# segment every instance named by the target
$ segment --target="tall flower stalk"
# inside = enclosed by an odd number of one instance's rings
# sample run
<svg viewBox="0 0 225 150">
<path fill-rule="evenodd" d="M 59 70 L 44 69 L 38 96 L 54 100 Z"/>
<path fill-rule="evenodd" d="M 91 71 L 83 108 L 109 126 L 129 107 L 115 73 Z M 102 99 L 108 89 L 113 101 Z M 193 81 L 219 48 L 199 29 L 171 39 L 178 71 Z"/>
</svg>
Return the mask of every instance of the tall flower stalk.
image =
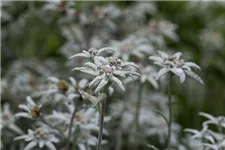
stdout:
<svg viewBox="0 0 225 150">
<path fill-rule="evenodd" d="M 93 104 L 93 106 L 100 106 L 100 119 L 99 128 L 98 141 L 96 149 L 99 150 L 101 149 L 102 133 L 104 126 L 104 117 L 105 113 L 106 101 L 108 90 L 111 84 L 115 84 L 118 87 L 123 91 L 125 91 L 125 88 L 121 80 L 121 78 L 125 78 L 127 76 L 140 76 L 140 74 L 135 71 L 134 68 L 138 68 L 138 66 L 132 62 L 125 62 L 122 60 L 118 58 L 114 57 L 104 57 L 99 55 L 103 52 L 114 52 L 115 50 L 109 47 L 105 47 L 98 50 L 94 48 L 92 48 L 87 51 L 83 50 L 82 53 L 80 53 L 73 55 L 70 59 L 78 57 L 84 57 L 89 59 L 90 61 L 86 63 L 85 63 L 83 67 L 76 67 L 72 70 L 78 70 L 84 73 L 94 76 L 93 80 L 89 82 L 89 87 L 96 87 L 94 91 L 98 96 L 93 96 L 82 90 L 79 92 Z"/>
<path fill-rule="evenodd" d="M 142 96 L 143 84 L 141 83 L 139 87 L 138 93 L 137 96 L 138 94 L 137 100 L 135 112 L 134 121 L 135 125 L 134 123 L 134 128 L 132 136 L 132 140 L 134 143 L 133 148 L 134 150 L 138 149 L 138 143 L 139 142 L 135 141 L 135 137 L 138 136 L 137 134 L 139 130 L 140 126 L 139 121 L 141 108 Z"/>
<path fill-rule="evenodd" d="M 154 61 L 153 63 L 161 67 L 162 67 L 159 71 L 156 78 L 157 79 L 161 78 L 163 75 L 168 74 L 169 77 L 168 82 L 168 98 L 169 110 L 168 129 L 168 136 L 167 141 L 168 139 L 168 145 L 167 143 L 168 150 L 171 150 L 171 137 L 172 113 L 172 100 L 171 96 L 172 86 L 172 76 L 175 75 L 179 77 L 181 83 L 185 82 L 186 76 L 188 76 L 194 79 L 200 83 L 204 85 L 204 84 L 201 78 L 190 69 L 195 68 L 199 70 L 201 70 L 201 68 L 196 64 L 192 62 L 185 62 L 182 58 L 182 53 L 180 52 L 178 52 L 173 55 L 169 55 L 162 51 L 158 51 L 157 54 L 157 56 L 151 56 L 148 58 Z"/>
<path fill-rule="evenodd" d="M 168 150 L 172 149 L 171 148 L 171 141 L 170 143 L 171 139 L 171 132 L 172 118 L 172 101 L 171 97 L 172 95 L 171 91 L 172 85 L 172 75 L 170 72 L 169 76 L 168 85 L 168 97 L 169 109 L 169 113 L 168 128 L 168 142 L 167 140 L 168 144 Z"/>
<path fill-rule="evenodd" d="M 75 107 L 72 114 L 70 121 L 69 128 L 68 139 L 67 148 L 70 149 L 70 143 L 72 130 L 74 119 L 74 118 L 76 114 L 79 102 L 79 99 L 77 99 L 76 102 Z"/>
</svg>

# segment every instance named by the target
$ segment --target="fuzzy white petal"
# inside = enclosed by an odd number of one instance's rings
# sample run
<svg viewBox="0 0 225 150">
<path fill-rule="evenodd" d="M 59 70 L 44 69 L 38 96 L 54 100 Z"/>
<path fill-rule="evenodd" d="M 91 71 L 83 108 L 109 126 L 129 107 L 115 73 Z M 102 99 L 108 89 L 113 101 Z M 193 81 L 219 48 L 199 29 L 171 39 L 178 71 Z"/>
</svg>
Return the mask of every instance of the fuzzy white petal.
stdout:
<svg viewBox="0 0 225 150">
<path fill-rule="evenodd" d="M 24 149 L 25 150 L 30 150 L 36 146 L 37 144 L 37 142 L 35 141 L 33 141 L 29 143 Z"/>
<path fill-rule="evenodd" d="M 84 53 L 79 53 L 77 54 L 76 54 L 70 57 L 69 60 L 70 60 L 76 57 L 86 57 L 87 59 L 88 55 Z"/>
<path fill-rule="evenodd" d="M 123 90 L 124 92 L 125 90 L 125 88 L 122 83 L 117 77 L 113 76 L 112 76 L 111 80 L 119 86 L 119 88 Z"/>
<path fill-rule="evenodd" d="M 95 91 L 96 93 L 100 91 L 108 82 L 109 81 L 105 78 L 104 77 L 96 88 Z"/>
<path fill-rule="evenodd" d="M 45 145 L 51 150 L 56 150 L 55 146 L 50 142 L 46 142 Z"/>
</svg>

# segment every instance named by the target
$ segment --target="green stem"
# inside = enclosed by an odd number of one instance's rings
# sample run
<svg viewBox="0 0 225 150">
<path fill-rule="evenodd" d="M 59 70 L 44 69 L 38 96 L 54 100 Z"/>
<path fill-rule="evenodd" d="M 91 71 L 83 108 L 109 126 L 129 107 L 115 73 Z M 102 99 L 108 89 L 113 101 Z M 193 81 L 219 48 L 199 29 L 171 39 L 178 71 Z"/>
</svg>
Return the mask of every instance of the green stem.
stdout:
<svg viewBox="0 0 225 150">
<path fill-rule="evenodd" d="M 79 102 L 78 98 L 76 101 L 74 110 L 72 116 L 70 120 L 69 131 L 68 138 L 67 149 L 69 150 L 70 148 L 70 143 L 72 128 L 73 124 L 73 120 L 75 116 L 77 111 L 77 107 Z"/>
<path fill-rule="evenodd" d="M 134 129 L 133 136 L 132 134 L 133 139 L 132 140 L 134 143 L 133 148 L 134 150 L 138 149 L 138 143 L 136 142 L 134 142 L 134 140 L 136 137 L 140 126 L 139 125 L 140 112 L 141 108 L 142 96 L 143 84 L 140 84 L 140 86 L 138 92 L 138 96 L 137 101 L 135 114 L 134 119 L 135 124 Z"/>
<path fill-rule="evenodd" d="M 96 150 L 100 150 L 101 148 L 102 135 L 104 124 L 104 117 L 105 107 L 106 101 L 104 98 L 101 102 L 100 118 L 100 124 L 98 137 L 98 141 Z"/>
<path fill-rule="evenodd" d="M 171 150 L 171 131 L 172 117 L 172 106 L 171 93 L 172 79 L 172 74 L 169 74 L 168 90 L 168 96 L 169 110 L 169 115 L 168 130 L 168 150 Z"/>
<path fill-rule="evenodd" d="M 103 131 L 104 125 L 104 119 L 105 111 L 106 103 L 106 99 L 103 99 L 100 103 L 100 124 L 98 136 L 98 141 L 97 145 L 96 150 L 101 150 L 101 144 Z M 108 90 L 111 84 L 111 82 L 109 82 L 105 87 L 103 93 L 105 93 L 108 97 Z"/>
</svg>

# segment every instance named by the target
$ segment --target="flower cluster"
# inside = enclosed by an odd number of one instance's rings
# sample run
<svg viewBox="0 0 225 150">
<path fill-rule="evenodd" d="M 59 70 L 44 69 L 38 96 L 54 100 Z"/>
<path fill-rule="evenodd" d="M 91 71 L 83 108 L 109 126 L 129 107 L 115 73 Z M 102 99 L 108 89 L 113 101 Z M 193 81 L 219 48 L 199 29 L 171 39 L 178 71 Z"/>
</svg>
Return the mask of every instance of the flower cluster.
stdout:
<svg viewBox="0 0 225 150">
<path fill-rule="evenodd" d="M 200 144 L 201 147 L 212 150 L 221 150 L 225 148 L 225 139 L 223 134 L 223 130 L 225 127 L 225 117 L 223 116 L 215 117 L 209 114 L 201 112 L 200 115 L 205 117 L 207 120 L 203 122 L 203 127 L 200 131 L 193 129 L 185 129 L 185 131 L 191 133 L 192 135 L 192 139 L 199 140 L 201 141 Z M 218 131 L 214 131 L 209 129 L 209 125 L 214 125 L 217 127 Z"/>
<path fill-rule="evenodd" d="M 97 86 L 95 90 L 96 93 L 100 91 L 104 87 L 108 84 L 115 83 L 121 90 L 125 91 L 125 89 L 119 77 L 126 77 L 127 75 L 131 76 L 135 75 L 139 76 L 139 73 L 135 72 L 131 67 L 139 68 L 138 67 L 138 66 L 132 62 L 125 62 L 120 59 L 113 57 L 109 57 L 105 58 L 101 56 L 97 56 L 102 52 L 108 50 L 112 51 L 114 49 L 110 48 L 103 48 L 99 50 L 94 49 L 90 49 L 88 52 L 84 51 L 81 53 L 76 54 L 71 57 L 72 58 L 79 56 L 84 57 L 89 57 L 93 58 L 94 62 L 88 62 L 84 64 L 84 67 L 76 67 L 72 70 L 78 70 L 85 73 L 95 76 L 95 78 L 89 83 L 89 87 Z"/>
<path fill-rule="evenodd" d="M 46 146 L 51 150 L 56 150 L 56 148 L 53 143 L 57 143 L 60 141 L 54 136 L 55 135 L 51 133 L 49 128 L 48 128 L 40 127 L 42 128 L 38 128 L 35 130 L 34 131 L 30 129 L 28 130 L 28 134 L 26 135 L 24 135 L 14 138 L 14 140 L 19 140 L 24 139 L 24 140 L 29 142 L 29 144 L 23 149 L 26 150 L 30 150 L 37 146 L 41 147 L 39 148 L 44 148 L 42 147 Z"/>
<path fill-rule="evenodd" d="M 191 70 L 191 68 L 195 68 L 199 70 L 200 70 L 200 67 L 196 64 L 192 62 L 185 62 L 182 58 L 182 53 L 180 52 L 178 52 L 171 56 L 162 51 L 158 51 L 157 54 L 159 55 L 155 56 L 151 56 L 148 58 L 154 61 L 153 63 L 163 68 L 158 71 L 157 79 L 158 79 L 162 76 L 169 72 L 170 72 L 176 75 L 180 78 L 180 82 L 182 83 L 185 81 L 186 75 L 198 81 L 199 83 L 204 84 L 201 78 Z"/>
</svg>

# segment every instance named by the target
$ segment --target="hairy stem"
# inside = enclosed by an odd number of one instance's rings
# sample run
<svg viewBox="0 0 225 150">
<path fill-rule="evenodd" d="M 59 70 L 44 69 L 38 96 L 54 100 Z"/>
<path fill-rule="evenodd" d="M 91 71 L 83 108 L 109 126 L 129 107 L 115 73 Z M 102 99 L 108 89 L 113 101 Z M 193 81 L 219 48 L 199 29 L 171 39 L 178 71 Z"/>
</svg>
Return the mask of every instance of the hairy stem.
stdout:
<svg viewBox="0 0 225 150">
<path fill-rule="evenodd" d="M 73 120 L 75 116 L 77 111 L 77 107 L 79 102 L 78 98 L 76 101 L 74 110 L 72 116 L 70 120 L 69 130 L 68 137 L 67 149 L 69 150 L 70 148 L 70 143 L 72 128 L 73 124 Z"/>
<path fill-rule="evenodd" d="M 106 101 L 104 98 L 101 102 L 100 118 L 100 124 L 98 137 L 98 141 L 96 150 L 100 150 L 101 148 L 102 135 L 104 124 L 104 117 L 105 107 Z"/>
<path fill-rule="evenodd" d="M 172 80 L 172 74 L 169 74 L 168 89 L 168 96 L 169 110 L 169 115 L 168 130 L 168 140 L 167 138 L 168 142 L 168 150 L 171 150 L 171 131 L 172 117 L 172 105 L 171 94 Z"/>
<path fill-rule="evenodd" d="M 108 98 L 104 99 L 100 102 L 99 106 L 100 104 L 100 124 L 98 136 L 98 141 L 97 145 L 96 150 L 100 150 L 101 148 L 101 144 L 103 131 L 104 125 L 104 116 L 105 114 L 106 100 Z M 103 93 L 107 94 L 108 97 L 108 90 L 110 86 L 110 85 L 113 83 L 109 82 L 104 89 Z"/>
<path fill-rule="evenodd" d="M 137 135 L 139 128 L 139 121 L 141 106 L 142 98 L 142 94 L 143 86 L 141 83 L 138 91 L 138 95 L 136 107 L 134 119 L 135 124 L 132 137 L 133 137 L 131 142 L 134 142 L 133 148 L 134 150 L 138 149 L 138 144 L 139 143 L 135 142 L 135 139 Z"/>
<path fill-rule="evenodd" d="M 116 143 L 115 150 L 121 150 L 122 149 L 123 137 L 122 139 L 123 133 L 123 129 L 122 131 L 123 123 L 123 118 L 125 111 L 126 113 L 127 105 L 127 98 L 124 102 L 120 118 L 119 119 L 118 128 L 116 138 Z"/>
</svg>

